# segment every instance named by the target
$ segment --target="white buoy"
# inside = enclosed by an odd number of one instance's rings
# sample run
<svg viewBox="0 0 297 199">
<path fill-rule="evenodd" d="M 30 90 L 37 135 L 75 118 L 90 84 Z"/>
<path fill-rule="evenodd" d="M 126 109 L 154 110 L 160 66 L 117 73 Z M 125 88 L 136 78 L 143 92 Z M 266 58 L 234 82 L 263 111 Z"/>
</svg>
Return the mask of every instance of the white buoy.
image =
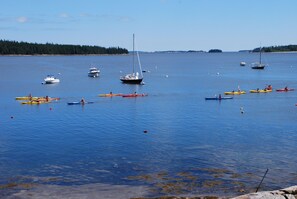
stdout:
<svg viewBox="0 0 297 199">
<path fill-rule="evenodd" d="M 164 76 L 167 78 L 168 78 L 168 75 Z"/>
</svg>

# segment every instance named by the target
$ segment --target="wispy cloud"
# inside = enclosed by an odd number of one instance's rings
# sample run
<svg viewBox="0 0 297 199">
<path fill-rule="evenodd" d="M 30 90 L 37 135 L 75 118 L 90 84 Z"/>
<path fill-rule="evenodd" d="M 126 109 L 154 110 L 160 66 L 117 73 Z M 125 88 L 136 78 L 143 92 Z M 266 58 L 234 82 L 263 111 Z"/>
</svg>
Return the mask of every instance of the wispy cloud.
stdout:
<svg viewBox="0 0 297 199">
<path fill-rule="evenodd" d="M 61 13 L 59 16 L 59 17 L 64 18 L 69 18 L 70 17 L 69 14 L 65 13 Z"/>
<path fill-rule="evenodd" d="M 21 16 L 16 19 L 18 23 L 24 23 L 28 22 L 28 18 L 24 16 Z"/>
</svg>

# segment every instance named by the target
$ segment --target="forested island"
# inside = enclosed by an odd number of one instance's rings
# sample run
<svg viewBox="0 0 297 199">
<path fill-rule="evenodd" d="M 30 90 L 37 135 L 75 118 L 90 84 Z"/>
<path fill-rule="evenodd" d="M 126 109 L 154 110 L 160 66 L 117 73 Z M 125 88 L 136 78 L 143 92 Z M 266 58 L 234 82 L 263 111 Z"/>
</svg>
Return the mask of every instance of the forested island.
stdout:
<svg viewBox="0 0 297 199">
<path fill-rule="evenodd" d="M 286 45 L 284 46 L 275 46 L 265 47 L 261 48 L 261 51 L 264 52 L 288 52 L 297 51 L 297 45 Z M 253 52 L 259 52 L 260 50 L 260 48 L 256 48 L 251 51 Z"/>
<path fill-rule="evenodd" d="M 218 49 L 212 49 L 207 52 L 211 53 L 222 53 L 222 50 Z"/>
<path fill-rule="evenodd" d="M 98 46 L 76 45 L 71 45 L 53 44 L 49 43 L 43 44 L 23 42 L 0 40 L 0 54 L 3 55 L 78 55 L 101 54 L 128 54 L 128 50 L 123 48 L 117 47 L 111 47 L 107 48 Z"/>
</svg>

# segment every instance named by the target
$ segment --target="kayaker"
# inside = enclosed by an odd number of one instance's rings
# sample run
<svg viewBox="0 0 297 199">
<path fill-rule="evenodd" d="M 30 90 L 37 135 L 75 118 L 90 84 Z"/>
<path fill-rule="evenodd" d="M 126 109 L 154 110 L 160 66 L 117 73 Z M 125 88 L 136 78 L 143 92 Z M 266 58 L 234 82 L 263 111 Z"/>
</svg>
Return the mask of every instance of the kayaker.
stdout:
<svg viewBox="0 0 297 199">
<path fill-rule="evenodd" d="M 259 88 L 255 89 L 258 91 L 256 92 L 259 92 Z"/>
<path fill-rule="evenodd" d="M 272 90 L 272 86 L 270 85 L 268 85 L 267 88 L 267 90 Z"/>
<path fill-rule="evenodd" d="M 45 98 L 47 102 L 49 101 L 49 97 L 47 95 Z"/>
<path fill-rule="evenodd" d="M 83 97 L 80 102 L 81 102 L 82 105 L 86 104 L 85 103 L 85 101 Z"/>
<path fill-rule="evenodd" d="M 112 95 L 113 94 L 111 90 L 109 94 Z"/>
<path fill-rule="evenodd" d="M 286 91 L 288 91 L 288 87 L 287 86 L 283 89 Z"/>
<path fill-rule="evenodd" d="M 219 100 L 223 99 L 222 98 L 220 93 L 219 96 Z"/>
</svg>

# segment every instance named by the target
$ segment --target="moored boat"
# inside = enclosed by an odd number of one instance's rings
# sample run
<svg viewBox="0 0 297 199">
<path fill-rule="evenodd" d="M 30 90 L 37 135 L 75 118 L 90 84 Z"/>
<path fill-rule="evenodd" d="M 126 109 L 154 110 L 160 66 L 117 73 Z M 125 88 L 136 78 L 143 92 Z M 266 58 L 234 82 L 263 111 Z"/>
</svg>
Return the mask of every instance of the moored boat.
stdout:
<svg viewBox="0 0 297 199">
<path fill-rule="evenodd" d="M 46 75 L 48 76 L 44 79 L 44 83 L 47 84 L 53 84 L 58 83 L 61 81 L 57 78 L 56 78 L 52 75 Z"/>
<path fill-rule="evenodd" d="M 100 73 L 100 70 L 95 67 L 91 67 L 89 70 L 88 75 L 90 77 L 98 77 Z"/>
<path fill-rule="evenodd" d="M 124 76 L 120 77 L 120 79 L 123 83 L 130 84 L 141 84 L 141 83 L 143 79 L 142 71 L 141 66 L 141 65 L 140 61 L 139 56 L 137 51 L 137 55 L 138 61 L 140 74 L 137 72 L 135 72 L 135 56 L 134 43 L 135 37 L 133 33 L 133 61 L 132 66 L 133 66 L 132 68 L 133 70 L 131 74 L 128 74 Z"/>
<path fill-rule="evenodd" d="M 264 69 L 266 65 L 262 63 L 262 55 L 261 57 L 262 53 L 262 49 L 261 46 L 259 50 L 260 54 L 259 62 L 253 63 L 251 67 L 252 69 L 256 69 L 263 70 Z"/>
<path fill-rule="evenodd" d="M 246 62 L 240 62 L 240 66 L 245 66 L 246 64 Z"/>
</svg>

